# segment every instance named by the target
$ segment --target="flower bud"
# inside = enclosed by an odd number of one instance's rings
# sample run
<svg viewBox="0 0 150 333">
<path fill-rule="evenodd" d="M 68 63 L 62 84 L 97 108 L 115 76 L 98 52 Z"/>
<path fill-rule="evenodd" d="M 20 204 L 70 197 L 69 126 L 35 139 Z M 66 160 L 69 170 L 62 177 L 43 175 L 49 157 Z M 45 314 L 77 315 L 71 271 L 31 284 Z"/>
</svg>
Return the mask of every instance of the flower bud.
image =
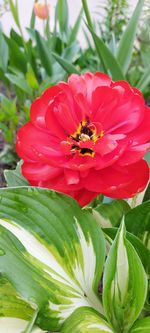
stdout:
<svg viewBox="0 0 150 333">
<path fill-rule="evenodd" d="M 34 10 L 35 16 L 36 16 L 41 19 L 43 20 L 48 18 L 49 17 L 49 13 L 50 7 L 48 4 L 44 3 L 37 2 L 35 3 L 34 4 Z"/>
</svg>

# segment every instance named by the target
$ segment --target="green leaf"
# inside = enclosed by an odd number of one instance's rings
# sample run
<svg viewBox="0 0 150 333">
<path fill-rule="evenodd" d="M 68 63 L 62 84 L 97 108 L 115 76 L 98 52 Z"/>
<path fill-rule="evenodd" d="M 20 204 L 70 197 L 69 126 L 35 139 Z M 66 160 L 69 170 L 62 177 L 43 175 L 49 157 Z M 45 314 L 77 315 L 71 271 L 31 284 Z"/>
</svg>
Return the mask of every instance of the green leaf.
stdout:
<svg viewBox="0 0 150 333">
<path fill-rule="evenodd" d="M 125 236 L 126 232 L 125 229 L 123 222 L 112 245 L 105 265 L 104 275 L 103 294 L 103 303 L 105 311 L 108 321 L 112 324 L 114 328 L 116 333 L 126 332 L 130 329 L 134 322 L 138 317 L 144 305 L 147 293 L 147 278 L 142 264 L 140 259 L 131 243 L 127 240 Z"/>
<path fill-rule="evenodd" d="M 74 42 L 73 44 L 68 47 L 66 47 L 63 51 L 61 56 L 66 60 L 71 63 L 79 56 L 80 46 L 78 42 Z"/>
<path fill-rule="evenodd" d="M 123 73 L 121 69 L 121 67 L 116 59 L 110 50 L 103 41 L 100 37 L 98 37 L 96 33 L 88 26 L 88 28 L 90 31 L 94 40 L 98 55 L 100 59 L 104 65 L 108 74 L 109 74 L 110 71 L 113 80 L 123 80 L 125 79 Z"/>
<path fill-rule="evenodd" d="M 39 88 L 39 85 L 34 72 L 30 64 L 28 64 L 27 69 L 26 77 L 28 85 L 33 89 L 36 90 Z"/>
<path fill-rule="evenodd" d="M 5 36 L 5 39 L 9 48 L 9 59 L 10 63 L 9 65 L 18 69 L 20 72 L 25 74 L 27 70 L 27 60 L 25 55 L 23 51 L 21 51 L 21 50 L 15 41 L 11 38 Z"/>
<path fill-rule="evenodd" d="M 68 31 L 68 16 L 69 18 L 68 13 L 69 15 L 68 11 L 68 7 L 67 0 L 59 0 L 58 2 L 57 0 L 56 12 L 56 16 L 58 20 L 59 24 L 60 31 L 62 34 L 62 36 L 65 32 L 65 35 Z"/>
<path fill-rule="evenodd" d="M 8 80 L 15 85 L 24 92 L 30 96 L 32 96 L 33 95 L 31 87 L 29 86 L 24 77 L 20 76 L 18 76 L 11 74 L 7 74 L 5 75 Z"/>
<path fill-rule="evenodd" d="M 22 299 L 19 294 L 17 294 L 15 290 L 11 284 L 5 279 L 0 276 L 0 332 L 7 333 L 11 333 L 13 332 L 18 333 L 18 332 L 22 333 L 23 329 L 28 327 L 28 324 L 32 322 L 34 315 L 35 311 L 36 310 L 29 305 L 31 304 L 29 304 Z M 39 330 L 35 330 L 39 333 L 44 331 Z M 2 256 L 2 251 L 1 254 Z"/>
<path fill-rule="evenodd" d="M 136 322 L 132 328 L 130 332 L 131 333 L 149 333 L 150 331 L 150 317 L 145 317 L 147 318 L 143 318 L 143 319 Z"/>
<path fill-rule="evenodd" d="M 145 202 L 131 210 L 128 213 L 125 217 L 125 222 L 127 230 L 135 235 L 139 237 L 146 231 L 150 231 L 150 201 L 145 201 Z"/>
<path fill-rule="evenodd" d="M 13 28 L 11 28 L 10 35 L 10 36 L 16 43 L 19 48 L 23 48 L 24 46 L 24 42 L 22 36 L 20 36 L 20 34 L 16 32 Z"/>
<path fill-rule="evenodd" d="M 6 317 L 0 317 L 0 329 L 2 333 L 45 333 L 43 332 L 47 333 L 47 332 L 40 329 L 41 328 L 34 327 L 33 330 L 29 331 L 26 330 L 26 328 L 28 324 L 28 322 L 24 320 L 16 318 Z"/>
<path fill-rule="evenodd" d="M 90 31 L 94 41 L 98 56 L 102 65 L 104 68 L 105 72 L 111 73 L 113 79 L 115 80 L 119 80 L 124 79 L 124 76 L 122 72 L 121 68 L 119 64 L 110 50 L 105 44 L 101 38 L 97 36 L 97 35 L 94 31 L 94 26 L 92 22 L 89 10 L 87 3 L 87 0 L 82 0 L 83 7 L 87 21 L 87 26 L 89 30 Z"/>
<path fill-rule="evenodd" d="M 98 293 L 98 287 L 102 272 L 105 256 L 105 244 L 104 237 L 102 232 L 90 213 L 82 209 L 72 198 L 44 189 L 29 187 L 20 188 L 11 188 L 0 190 L 0 247 L 1 251 L 0 262 L 0 270 L 1 274 L 6 276 L 17 292 L 32 306 L 39 309 L 39 311 L 36 323 L 43 329 L 50 330 L 59 330 L 62 324 L 75 309 L 82 306 L 92 307 L 99 312 L 103 311 L 100 299 Z"/>
<path fill-rule="evenodd" d="M 5 169 L 4 174 L 7 184 L 8 187 L 12 187 L 23 186 L 29 185 L 28 181 L 23 177 L 21 171 L 21 167 L 22 161 L 20 161 L 20 163 L 19 161 L 15 170 L 6 170 Z"/>
<path fill-rule="evenodd" d="M 132 16 L 122 36 L 118 47 L 117 54 L 117 59 L 121 67 L 124 74 L 126 74 L 130 64 L 134 43 L 135 38 L 140 16 L 142 11 L 142 8 L 144 4 L 144 0 L 139 0 Z"/>
<path fill-rule="evenodd" d="M 31 29 L 35 29 L 35 22 L 36 16 L 35 18 L 34 8 L 32 11 L 30 22 L 30 27 Z M 37 2 L 36 0 L 35 2 Z"/>
<path fill-rule="evenodd" d="M 1 24 L 0 26 L 0 68 L 4 71 L 8 70 L 7 69 L 8 61 L 8 47 L 3 35 L 2 30 Z"/>
<path fill-rule="evenodd" d="M 15 5 L 13 1 L 13 0 L 9 0 L 9 3 L 10 9 L 16 24 L 19 29 L 20 29 L 19 15 L 18 10 L 18 0 L 14 0 L 15 1 Z"/>
<path fill-rule="evenodd" d="M 52 54 L 55 59 L 68 74 L 70 74 L 74 73 L 79 74 L 79 72 L 74 65 L 73 65 L 66 60 L 59 56 L 55 53 L 52 53 Z"/>
<path fill-rule="evenodd" d="M 140 79 L 136 86 L 137 86 L 137 88 L 143 92 L 144 92 L 145 88 L 146 89 L 150 82 L 150 66 L 148 66 Z"/>
<path fill-rule="evenodd" d="M 0 276 L 0 316 L 3 317 L 14 317 L 26 320 L 28 321 L 31 320 L 34 310 L 29 304 L 19 297 L 19 296 L 11 284 L 5 279 Z M 1 325 L 0 327 L 1 329 Z"/>
<path fill-rule="evenodd" d="M 99 313 L 95 311 L 91 308 L 82 307 L 82 308 L 76 310 L 65 322 L 62 328 L 61 332 L 64 333 L 109 333 L 113 333 L 113 331 L 106 321 L 102 318 L 100 317 Z"/>
<path fill-rule="evenodd" d="M 150 275 L 150 252 L 142 242 L 141 240 L 134 235 L 128 232 L 126 232 L 126 237 L 134 247 L 141 260 L 144 267 L 147 273 Z M 103 229 L 104 234 L 113 240 L 115 237 L 117 233 L 118 229 L 116 228 L 107 228 Z"/>
<path fill-rule="evenodd" d="M 121 221 L 123 216 L 130 210 L 130 206 L 128 204 L 125 200 L 121 200 L 117 199 L 119 200 L 113 200 L 112 202 L 108 203 L 102 203 L 98 205 L 94 210 L 93 208 L 93 214 L 97 221 L 100 223 L 101 227 L 105 228 L 119 225 Z"/>
<path fill-rule="evenodd" d="M 48 47 L 44 39 L 42 38 L 37 30 L 35 30 L 35 35 L 37 46 L 38 51 L 41 62 L 46 71 L 46 73 L 50 76 L 52 75 L 52 71 L 51 54 L 50 49 Z"/>
<path fill-rule="evenodd" d="M 68 42 L 68 46 L 69 46 L 76 41 L 77 36 L 80 26 L 82 17 L 83 9 L 81 9 L 81 10 L 71 31 L 70 34 Z"/>
</svg>

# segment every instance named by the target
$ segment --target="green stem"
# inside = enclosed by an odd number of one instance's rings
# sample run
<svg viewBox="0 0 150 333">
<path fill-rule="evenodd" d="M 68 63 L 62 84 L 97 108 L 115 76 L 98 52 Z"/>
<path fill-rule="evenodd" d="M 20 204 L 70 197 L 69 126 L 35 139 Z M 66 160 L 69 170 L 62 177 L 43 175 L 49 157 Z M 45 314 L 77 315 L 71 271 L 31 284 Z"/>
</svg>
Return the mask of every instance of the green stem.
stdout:
<svg viewBox="0 0 150 333">
<path fill-rule="evenodd" d="M 82 2 L 83 7 L 84 11 L 87 21 L 89 28 L 90 31 L 94 31 L 94 28 L 92 20 L 90 14 L 89 9 L 87 4 L 87 0 L 81 0 Z M 107 70 L 104 63 L 102 58 L 101 58 L 97 44 L 97 41 L 93 34 L 91 32 L 94 41 L 98 56 L 99 56 L 101 63 L 102 66 L 104 71 L 107 73 Z"/>
<path fill-rule="evenodd" d="M 86 0 L 81 0 L 82 2 L 83 7 L 85 14 L 89 27 L 93 29 L 93 25 L 92 21 L 88 7 L 87 2 Z"/>
</svg>

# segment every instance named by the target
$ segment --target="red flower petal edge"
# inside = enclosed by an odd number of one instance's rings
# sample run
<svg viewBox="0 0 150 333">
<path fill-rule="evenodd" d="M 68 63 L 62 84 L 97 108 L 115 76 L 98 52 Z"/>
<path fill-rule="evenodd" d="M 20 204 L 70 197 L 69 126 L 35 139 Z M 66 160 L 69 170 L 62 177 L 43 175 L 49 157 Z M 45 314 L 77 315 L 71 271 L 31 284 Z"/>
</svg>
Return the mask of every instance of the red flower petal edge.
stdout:
<svg viewBox="0 0 150 333">
<path fill-rule="evenodd" d="M 22 173 L 32 185 L 48 188 L 68 194 L 77 200 L 81 206 L 85 205 L 100 193 L 113 198 L 128 198 L 133 196 L 144 189 L 149 179 L 149 169 L 147 164 L 143 159 L 144 155 L 150 148 L 150 109 L 146 106 L 141 93 L 124 81 L 113 82 L 110 77 L 102 73 L 87 73 L 80 76 L 75 74 L 71 75 L 67 83 L 61 82 L 57 85 L 46 90 L 43 95 L 32 103 L 30 117 L 30 121 L 23 126 L 18 132 L 16 147 L 18 155 L 23 159 Z"/>
</svg>

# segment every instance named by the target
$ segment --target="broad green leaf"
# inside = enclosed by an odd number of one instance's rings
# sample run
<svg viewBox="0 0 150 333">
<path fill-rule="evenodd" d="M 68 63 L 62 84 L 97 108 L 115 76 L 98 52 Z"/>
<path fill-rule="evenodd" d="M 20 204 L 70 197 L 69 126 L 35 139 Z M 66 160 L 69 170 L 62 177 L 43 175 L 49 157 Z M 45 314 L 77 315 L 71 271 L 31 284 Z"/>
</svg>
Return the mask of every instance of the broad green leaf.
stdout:
<svg viewBox="0 0 150 333">
<path fill-rule="evenodd" d="M 23 48 L 24 46 L 24 42 L 22 36 L 18 33 L 12 28 L 11 27 L 10 36 L 15 42 L 16 42 L 18 47 L 21 48 L 19 47 Z"/>
<path fill-rule="evenodd" d="M 139 237 L 146 231 L 150 231 L 150 201 L 145 201 L 145 202 L 131 210 L 128 213 L 125 217 L 125 222 L 127 230 L 135 235 Z"/>
<path fill-rule="evenodd" d="M 93 208 L 93 214 L 97 221 L 100 223 L 101 227 L 105 228 L 119 225 L 121 221 L 123 216 L 130 210 L 130 207 L 126 201 L 117 199 L 119 200 L 113 200 L 112 202 L 108 203 L 102 203 L 98 205 L 94 210 Z"/>
<path fill-rule="evenodd" d="M 41 62 L 46 71 L 46 72 L 50 77 L 52 74 L 52 70 L 51 55 L 50 50 L 47 45 L 44 39 L 42 38 L 37 30 L 35 30 L 35 35 L 37 46 L 38 51 Z"/>
<path fill-rule="evenodd" d="M 10 63 L 9 65 L 14 67 L 18 69 L 20 72 L 25 74 L 27 70 L 27 59 L 23 51 L 21 51 L 21 50 L 15 41 L 11 38 L 5 36 L 5 39 L 9 48 L 9 59 Z"/>
<path fill-rule="evenodd" d="M 62 67 L 68 74 L 70 74 L 74 73 L 79 74 L 79 72 L 76 68 L 76 67 L 60 56 L 55 53 L 52 53 L 52 54 L 55 59 Z"/>
<path fill-rule="evenodd" d="M 112 245 L 107 259 L 104 272 L 103 289 L 103 303 L 106 315 L 108 320 L 112 325 L 116 333 L 126 332 L 130 329 L 134 322 L 138 317 L 144 305 L 147 293 L 147 278 L 142 264 L 140 259 L 131 243 L 127 240 L 125 236 L 126 232 L 123 222 Z"/>
<path fill-rule="evenodd" d="M 148 66 L 140 79 L 136 86 L 137 86 L 137 88 L 143 92 L 144 92 L 145 88 L 149 85 L 150 81 L 150 66 Z"/>
<path fill-rule="evenodd" d="M 4 71 L 8 70 L 7 69 L 8 61 L 8 47 L 3 35 L 2 30 L 1 24 L 0 26 L 0 68 Z"/>
<path fill-rule="evenodd" d="M 32 94 L 32 90 L 31 88 L 26 81 L 24 77 L 18 75 L 18 76 L 11 74 L 7 74 L 5 75 L 8 80 L 15 85 L 24 92 L 30 96 L 34 95 Z"/>
<path fill-rule="evenodd" d="M 126 233 L 126 237 L 131 243 L 134 247 L 141 260 L 144 267 L 147 273 L 150 275 L 150 252 L 142 242 L 141 240 L 131 233 L 127 232 Z M 104 234 L 107 236 L 112 240 L 114 239 L 117 233 L 118 229 L 116 228 L 106 228 L 104 229 L 103 230 Z"/>
<path fill-rule="evenodd" d="M 19 161 L 15 170 L 6 170 L 5 169 L 4 174 L 7 184 L 8 188 L 9 187 L 26 186 L 29 185 L 28 181 L 23 177 L 21 171 L 21 167 L 22 161 L 20 161 L 20 163 Z"/>
<path fill-rule="evenodd" d="M 142 11 L 142 8 L 144 4 L 144 0 L 139 0 L 132 16 L 122 36 L 118 47 L 117 54 L 117 59 L 121 67 L 124 74 L 126 74 L 130 64 L 134 43 L 135 38 L 140 16 Z"/>
<path fill-rule="evenodd" d="M 114 80 L 124 80 L 124 76 L 120 65 L 119 64 L 117 60 L 114 56 L 110 50 L 99 36 L 88 26 L 88 28 L 90 31 L 94 40 L 98 55 L 100 59 L 104 65 L 106 70 L 108 73 L 109 74 L 110 72 L 113 79 Z"/>
<path fill-rule="evenodd" d="M 99 313 L 95 311 L 91 308 L 82 307 L 82 308 L 76 310 L 65 322 L 62 328 L 61 332 L 64 333 L 112 333 L 114 332 L 109 325 L 104 319 L 100 317 Z"/>
<path fill-rule="evenodd" d="M 133 326 L 130 332 L 131 333 L 149 333 L 150 331 L 150 317 L 145 317 L 147 318 L 144 318 L 136 322 Z"/>
<path fill-rule="evenodd" d="M 71 198 L 54 192 L 49 190 L 30 187 L 12 188 L 0 190 L 0 225 L 0 247 L 1 251 L 0 262 L 0 270 L 7 278 L 19 294 L 35 308 L 39 309 L 36 323 L 40 328 L 48 330 L 59 330 L 63 322 L 77 308 L 83 306 L 92 307 L 101 313 L 103 311 L 100 299 L 98 293 L 98 287 L 102 272 L 105 255 L 105 244 L 103 234 L 96 222 L 90 213 L 81 209 L 79 205 Z"/>
</svg>

